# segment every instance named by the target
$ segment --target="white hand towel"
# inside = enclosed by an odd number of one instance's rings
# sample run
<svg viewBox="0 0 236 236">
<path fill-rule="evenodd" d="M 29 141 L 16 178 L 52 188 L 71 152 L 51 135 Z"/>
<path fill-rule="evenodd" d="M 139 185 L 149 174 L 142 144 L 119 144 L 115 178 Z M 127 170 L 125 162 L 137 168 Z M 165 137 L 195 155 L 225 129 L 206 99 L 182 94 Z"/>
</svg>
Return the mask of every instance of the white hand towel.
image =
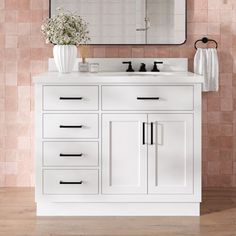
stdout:
<svg viewBox="0 0 236 236">
<path fill-rule="evenodd" d="M 218 59 L 217 50 L 214 48 L 204 49 L 198 48 L 194 59 L 194 72 L 198 74 L 203 75 L 204 77 L 203 91 L 207 92 L 210 91 L 218 91 L 219 89 L 219 63 Z"/>
</svg>

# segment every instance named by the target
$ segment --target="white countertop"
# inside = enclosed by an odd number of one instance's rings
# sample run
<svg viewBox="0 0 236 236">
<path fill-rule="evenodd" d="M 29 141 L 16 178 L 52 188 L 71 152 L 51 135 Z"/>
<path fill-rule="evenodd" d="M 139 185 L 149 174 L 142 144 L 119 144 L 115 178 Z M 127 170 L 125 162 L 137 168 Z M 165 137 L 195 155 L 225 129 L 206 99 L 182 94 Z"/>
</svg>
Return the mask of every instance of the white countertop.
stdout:
<svg viewBox="0 0 236 236">
<path fill-rule="evenodd" d="M 103 83 L 131 83 L 129 84 L 138 83 L 151 83 L 174 84 L 188 84 L 203 83 L 203 77 L 199 75 L 189 72 L 133 72 L 129 73 L 125 72 L 110 72 L 88 73 L 83 73 L 75 72 L 67 74 L 63 74 L 56 72 L 48 72 L 33 77 L 34 83 L 41 84 L 66 84 L 70 83 L 74 84 L 80 83 L 84 84 Z"/>
</svg>

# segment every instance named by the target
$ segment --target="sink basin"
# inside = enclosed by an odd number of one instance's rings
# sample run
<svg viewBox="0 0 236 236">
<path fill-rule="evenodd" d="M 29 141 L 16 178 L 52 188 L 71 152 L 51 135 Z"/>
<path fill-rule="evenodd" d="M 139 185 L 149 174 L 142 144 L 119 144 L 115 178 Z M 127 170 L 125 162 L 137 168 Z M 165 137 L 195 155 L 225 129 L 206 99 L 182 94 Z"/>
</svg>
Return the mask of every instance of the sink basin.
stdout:
<svg viewBox="0 0 236 236">
<path fill-rule="evenodd" d="M 173 72 L 99 72 L 98 75 L 105 76 L 168 76 L 173 75 Z"/>
</svg>

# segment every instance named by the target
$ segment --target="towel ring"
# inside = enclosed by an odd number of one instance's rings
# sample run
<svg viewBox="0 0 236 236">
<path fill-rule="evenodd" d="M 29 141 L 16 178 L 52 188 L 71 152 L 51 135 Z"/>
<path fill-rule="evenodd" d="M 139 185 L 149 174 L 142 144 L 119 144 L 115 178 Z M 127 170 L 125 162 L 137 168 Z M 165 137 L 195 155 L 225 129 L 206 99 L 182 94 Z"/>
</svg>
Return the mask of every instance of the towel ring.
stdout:
<svg viewBox="0 0 236 236">
<path fill-rule="evenodd" d="M 203 37 L 203 38 L 196 41 L 194 45 L 195 49 L 197 49 L 197 43 L 200 42 L 201 42 L 205 44 L 209 42 L 214 42 L 216 44 L 216 48 L 215 46 L 216 50 L 218 47 L 218 43 L 213 39 L 208 39 L 207 37 Z"/>
</svg>

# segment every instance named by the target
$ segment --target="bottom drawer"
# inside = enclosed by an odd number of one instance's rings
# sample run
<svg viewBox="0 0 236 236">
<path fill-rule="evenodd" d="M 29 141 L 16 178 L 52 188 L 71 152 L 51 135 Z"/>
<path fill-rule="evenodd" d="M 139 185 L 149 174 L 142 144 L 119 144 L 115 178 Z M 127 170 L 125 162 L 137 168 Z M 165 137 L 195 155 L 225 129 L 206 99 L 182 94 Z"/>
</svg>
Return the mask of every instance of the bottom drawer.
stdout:
<svg viewBox="0 0 236 236">
<path fill-rule="evenodd" d="M 98 194 L 98 170 L 44 170 L 43 173 L 43 193 L 47 195 L 60 194 L 64 195 L 83 194 Z"/>
</svg>

